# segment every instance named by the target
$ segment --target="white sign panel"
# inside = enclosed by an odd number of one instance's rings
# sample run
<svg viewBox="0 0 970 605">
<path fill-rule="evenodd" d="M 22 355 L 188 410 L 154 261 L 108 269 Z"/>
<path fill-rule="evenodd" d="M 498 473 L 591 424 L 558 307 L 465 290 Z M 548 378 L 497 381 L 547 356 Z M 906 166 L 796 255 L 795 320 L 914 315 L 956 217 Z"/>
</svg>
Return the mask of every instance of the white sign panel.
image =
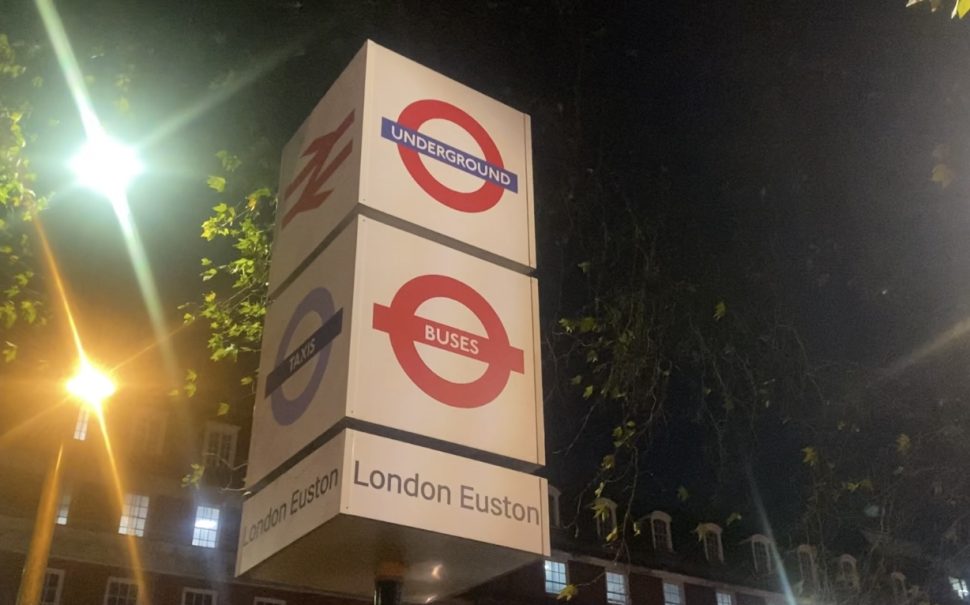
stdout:
<svg viewBox="0 0 970 605">
<path fill-rule="evenodd" d="M 538 306 L 536 280 L 363 217 L 359 239 L 348 415 L 363 420 L 541 465 L 544 461 L 543 425 L 538 331 Z"/>
<path fill-rule="evenodd" d="M 542 478 L 353 430 L 346 430 L 244 502 L 236 574 L 242 574 L 307 535 L 305 550 L 305 557 L 314 557 L 329 535 L 326 531 L 309 534 L 338 515 L 384 522 L 541 555 L 549 555 L 547 482 Z"/>
<path fill-rule="evenodd" d="M 529 116 L 381 47 L 368 42 L 366 108 L 363 136 L 366 142 L 361 185 L 362 202 L 367 205 L 530 267 L 535 266 L 531 153 L 531 129 Z"/>
<path fill-rule="evenodd" d="M 247 475 L 248 486 L 260 480 L 320 435 L 345 415 L 345 400 L 351 339 L 350 332 L 354 283 L 353 263 L 356 252 L 357 230 L 352 228 L 342 232 L 334 241 L 270 306 L 265 319 L 259 374 L 253 416 L 253 426 Z"/>
<path fill-rule="evenodd" d="M 286 147 L 282 157 L 278 219 L 270 275 L 270 291 L 275 291 L 359 203 L 528 267 L 535 267 L 530 117 L 369 41 L 323 98 Z"/>
<path fill-rule="evenodd" d="M 366 45 L 342 73 L 288 143 L 282 152 L 276 228 L 270 268 L 270 292 L 275 291 L 316 248 L 359 201 L 360 173 L 363 143 L 365 62 Z"/>
<path fill-rule="evenodd" d="M 242 573 L 284 548 L 337 515 L 340 510 L 342 484 L 343 480 L 346 433 L 341 433 L 316 450 L 252 497 L 244 501 L 240 529 L 239 547 L 237 553 L 237 573 Z"/>
<path fill-rule="evenodd" d="M 544 447 L 536 280 L 359 215 L 296 279 L 270 307 L 265 324 L 247 484 L 254 484 L 346 416 L 536 465 L 544 465 Z"/>
<path fill-rule="evenodd" d="M 344 467 L 346 481 L 341 492 L 341 512 L 347 514 L 416 528 L 539 554 L 549 554 L 547 483 L 541 478 L 445 453 L 355 431 L 348 431 L 348 444 Z"/>
</svg>

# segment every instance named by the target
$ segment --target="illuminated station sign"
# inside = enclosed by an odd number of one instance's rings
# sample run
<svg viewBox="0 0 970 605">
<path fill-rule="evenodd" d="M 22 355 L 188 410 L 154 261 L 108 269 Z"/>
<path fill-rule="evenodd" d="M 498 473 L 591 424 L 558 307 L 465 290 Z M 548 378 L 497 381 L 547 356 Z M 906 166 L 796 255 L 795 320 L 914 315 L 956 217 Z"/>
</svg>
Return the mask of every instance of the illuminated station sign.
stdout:
<svg viewBox="0 0 970 605">
<path fill-rule="evenodd" d="M 270 275 L 271 301 L 265 323 L 236 574 L 361 597 L 372 594 L 376 564 L 395 563 L 403 570 L 404 599 L 424 602 L 459 593 L 549 553 L 547 482 L 531 473 L 545 465 L 537 284 L 531 275 L 535 262 L 529 117 L 368 41 L 283 151 L 277 225 Z"/>
</svg>

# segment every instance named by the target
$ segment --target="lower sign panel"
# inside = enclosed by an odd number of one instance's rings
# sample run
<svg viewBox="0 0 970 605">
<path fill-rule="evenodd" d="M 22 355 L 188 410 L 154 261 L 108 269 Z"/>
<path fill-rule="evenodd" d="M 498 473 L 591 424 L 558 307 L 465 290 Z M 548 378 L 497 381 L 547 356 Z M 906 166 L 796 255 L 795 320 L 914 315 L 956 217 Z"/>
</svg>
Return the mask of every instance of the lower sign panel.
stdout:
<svg viewBox="0 0 970 605">
<path fill-rule="evenodd" d="M 545 479 L 353 430 L 345 430 L 244 502 L 237 571 L 259 579 L 365 597 L 373 593 L 374 572 L 381 563 L 402 563 L 407 570 L 404 583 L 406 600 L 425 601 L 459 593 L 549 553 L 547 487 Z"/>
</svg>

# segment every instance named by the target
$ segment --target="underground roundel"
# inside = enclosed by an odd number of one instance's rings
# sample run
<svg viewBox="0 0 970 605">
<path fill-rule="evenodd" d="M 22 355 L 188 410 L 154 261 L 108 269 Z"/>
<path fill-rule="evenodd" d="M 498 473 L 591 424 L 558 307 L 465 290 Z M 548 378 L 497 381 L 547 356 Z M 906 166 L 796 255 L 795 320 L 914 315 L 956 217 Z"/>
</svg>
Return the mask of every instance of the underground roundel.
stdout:
<svg viewBox="0 0 970 605">
<path fill-rule="evenodd" d="M 398 290 L 389 307 L 375 303 L 373 313 L 373 328 L 388 334 L 393 353 L 404 371 L 414 384 L 429 396 L 446 405 L 461 408 L 476 408 L 486 405 L 498 397 L 505 388 L 512 372 L 524 374 L 524 354 L 522 350 L 511 346 L 507 332 L 495 310 L 478 292 L 466 284 L 448 276 L 436 275 L 423 275 L 410 280 Z M 465 383 L 453 382 L 439 375 L 421 358 L 417 347 L 419 343 L 483 362 L 485 366 L 484 372 L 478 379 Z M 479 335 L 417 315 L 417 310 L 423 303 L 436 298 L 450 299 L 468 308 L 482 324 L 485 334 Z"/>
<path fill-rule="evenodd" d="M 383 117 L 381 127 L 381 137 L 397 145 L 401 160 L 414 181 L 430 196 L 442 204 L 458 211 L 474 213 L 487 211 L 497 204 L 506 190 L 516 193 L 518 189 L 518 176 L 505 168 L 501 154 L 494 140 L 477 120 L 460 108 L 444 101 L 433 99 L 424 99 L 412 103 L 405 107 L 396 121 Z M 425 134 L 419 129 L 430 120 L 441 120 L 452 123 L 469 134 L 481 150 L 481 157 L 470 151 L 459 149 Z M 423 163 L 421 155 L 480 179 L 482 183 L 479 188 L 468 192 L 455 190 L 436 179 Z"/>
<path fill-rule="evenodd" d="M 323 379 L 328 364 L 332 343 L 342 330 L 342 309 L 336 311 L 331 293 L 325 288 L 319 287 L 309 291 L 296 307 L 280 339 L 273 368 L 266 377 L 264 396 L 269 398 L 273 415 L 279 425 L 289 425 L 299 419 L 309 406 Z M 284 391 L 283 385 L 303 367 L 314 363 L 309 379 L 298 394 L 288 397 Z M 307 338 L 298 344 L 292 342 L 299 323 L 308 316 L 315 316 L 321 325 Z"/>
</svg>

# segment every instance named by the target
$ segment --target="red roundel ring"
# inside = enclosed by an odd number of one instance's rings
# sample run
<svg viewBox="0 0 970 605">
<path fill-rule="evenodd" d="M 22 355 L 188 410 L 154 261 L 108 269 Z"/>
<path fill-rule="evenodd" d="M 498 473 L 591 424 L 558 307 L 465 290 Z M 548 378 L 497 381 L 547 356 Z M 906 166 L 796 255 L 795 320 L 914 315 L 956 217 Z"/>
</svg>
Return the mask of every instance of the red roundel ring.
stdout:
<svg viewBox="0 0 970 605">
<path fill-rule="evenodd" d="M 438 181 L 425 166 L 418 152 L 398 144 L 398 150 L 405 167 L 420 187 L 434 199 L 455 210 L 472 213 L 487 211 L 496 205 L 502 197 L 503 191 L 501 186 L 486 180 L 479 189 L 469 192 L 456 191 Z M 426 99 L 409 104 L 401 113 L 398 119 L 399 124 L 416 132 L 426 122 L 433 119 L 439 119 L 451 122 L 464 129 L 480 147 L 487 162 L 497 167 L 504 168 L 503 160 L 496 144 L 481 124 L 470 115 L 452 104 L 440 100 Z"/>
<path fill-rule="evenodd" d="M 389 308 L 375 305 L 374 327 L 389 334 L 391 347 L 403 370 L 420 389 L 439 402 L 457 408 L 475 408 L 483 406 L 497 398 L 506 387 L 512 371 L 523 373 L 523 352 L 511 346 L 506 330 L 494 309 L 480 294 L 469 286 L 453 278 L 440 275 L 423 275 L 408 281 L 396 293 Z M 472 311 L 482 324 L 486 333 L 482 343 L 487 351 L 481 360 L 489 365 L 481 377 L 471 382 L 465 383 L 452 382 L 440 376 L 428 367 L 416 348 L 415 331 L 410 328 L 422 319 L 414 315 L 421 304 L 435 298 L 445 298 L 455 300 Z"/>
</svg>

